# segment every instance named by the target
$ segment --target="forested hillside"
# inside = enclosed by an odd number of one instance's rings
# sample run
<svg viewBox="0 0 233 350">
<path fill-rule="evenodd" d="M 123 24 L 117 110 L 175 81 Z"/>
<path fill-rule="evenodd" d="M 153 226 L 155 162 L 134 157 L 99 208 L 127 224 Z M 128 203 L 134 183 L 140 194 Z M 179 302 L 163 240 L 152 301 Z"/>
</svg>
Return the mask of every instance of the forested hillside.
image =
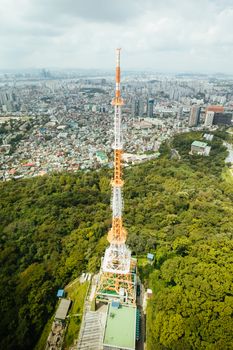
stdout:
<svg viewBox="0 0 233 350">
<path fill-rule="evenodd" d="M 155 264 L 138 269 L 145 285 L 153 289 L 153 297 L 148 304 L 147 325 L 147 338 L 148 350 L 223 350 L 232 349 L 233 339 L 232 331 L 233 297 L 232 279 L 233 273 L 233 245 L 232 241 L 233 229 L 233 195 L 232 184 L 223 180 L 222 173 L 226 152 L 222 144 L 223 135 L 217 134 L 212 143 L 212 149 L 209 157 L 192 156 L 188 154 L 192 140 L 201 138 L 201 134 L 191 134 L 179 135 L 170 144 L 162 146 L 160 159 L 124 170 L 125 184 L 124 190 L 125 206 L 124 220 L 129 234 L 128 243 L 134 253 L 140 256 L 150 251 L 155 253 Z M 53 311 L 55 301 L 56 289 L 63 286 L 85 270 L 94 271 L 99 268 L 101 256 L 107 244 L 106 235 L 111 223 L 110 198 L 110 182 L 111 171 L 103 170 L 95 172 L 55 175 L 0 184 L 1 199 L 0 204 L 0 257 L 1 261 L 0 280 L 1 306 L 0 335 L 1 349 L 32 349 L 35 344 L 46 321 Z M 182 159 L 171 159 L 170 148 L 177 148 Z"/>
</svg>

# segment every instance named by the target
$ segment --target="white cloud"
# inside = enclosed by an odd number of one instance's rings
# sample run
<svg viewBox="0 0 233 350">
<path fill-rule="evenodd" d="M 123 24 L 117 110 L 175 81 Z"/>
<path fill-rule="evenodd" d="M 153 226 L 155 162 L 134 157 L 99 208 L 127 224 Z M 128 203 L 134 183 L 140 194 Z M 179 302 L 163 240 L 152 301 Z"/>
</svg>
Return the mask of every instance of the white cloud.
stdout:
<svg viewBox="0 0 233 350">
<path fill-rule="evenodd" d="M 122 63 L 125 69 L 147 68 L 170 71 L 180 70 L 233 72 L 231 61 L 233 60 L 233 10 L 232 1 L 222 0 L 123 0 L 114 1 L 106 0 L 1 0 L 0 7 L 0 68 L 47 67 L 110 68 L 114 64 L 113 51 L 115 47 L 119 46 L 123 47 L 122 58 Z"/>
</svg>

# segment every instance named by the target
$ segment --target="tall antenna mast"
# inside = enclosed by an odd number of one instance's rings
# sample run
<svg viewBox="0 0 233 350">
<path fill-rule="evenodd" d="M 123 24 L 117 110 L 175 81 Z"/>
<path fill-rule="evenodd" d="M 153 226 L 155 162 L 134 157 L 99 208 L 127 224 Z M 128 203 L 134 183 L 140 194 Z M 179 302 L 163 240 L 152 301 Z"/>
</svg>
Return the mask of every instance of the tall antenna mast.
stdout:
<svg viewBox="0 0 233 350">
<path fill-rule="evenodd" d="M 112 186 L 112 226 L 108 234 L 108 239 L 110 246 L 106 251 L 104 261 L 103 269 L 110 272 L 120 271 L 122 273 L 128 272 L 130 268 L 130 251 L 126 248 L 125 244 L 127 233 L 123 226 L 122 216 L 123 206 L 123 199 L 122 190 L 123 186 L 122 173 L 122 161 L 123 145 L 121 127 L 121 108 L 124 103 L 121 97 L 120 86 L 120 53 L 121 49 L 117 48 L 116 51 L 116 75 L 115 77 L 116 81 L 115 96 L 113 99 L 112 104 L 114 107 L 114 141 L 113 145 L 114 155 L 114 177 L 111 182 Z"/>
<path fill-rule="evenodd" d="M 106 295 L 112 295 L 107 292 L 115 292 L 115 297 L 118 296 L 130 303 L 135 303 L 135 282 L 132 276 L 136 270 L 136 260 L 131 258 L 131 252 L 126 245 L 127 232 L 123 226 L 122 214 L 123 210 L 123 195 L 122 191 L 124 183 L 122 179 L 122 162 L 123 144 L 121 126 L 121 109 L 124 103 L 121 97 L 120 82 L 120 55 L 121 49 L 117 48 L 116 51 L 116 75 L 115 96 L 113 99 L 112 104 L 114 107 L 114 141 L 113 145 L 114 155 L 114 176 L 111 182 L 112 188 L 112 226 L 108 233 L 108 240 L 110 245 L 106 250 L 102 263 L 100 281 L 97 295 L 102 295 L 104 290 Z"/>
<path fill-rule="evenodd" d="M 122 177 L 122 166 L 121 164 L 122 160 L 123 146 L 121 130 L 121 108 L 124 103 L 121 97 L 120 90 L 120 49 L 116 49 L 116 83 L 115 98 L 113 99 L 112 104 L 114 107 L 114 142 L 113 146 L 114 152 L 114 177 L 111 183 L 112 185 L 112 227 L 108 235 L 108 242 L 116 244 L 121 244 L 125 243 L 126 239 L 126 231 L 123 227 L 122 220 L 123 200 L 122 191 L 123 184 Z"/>
</svg>

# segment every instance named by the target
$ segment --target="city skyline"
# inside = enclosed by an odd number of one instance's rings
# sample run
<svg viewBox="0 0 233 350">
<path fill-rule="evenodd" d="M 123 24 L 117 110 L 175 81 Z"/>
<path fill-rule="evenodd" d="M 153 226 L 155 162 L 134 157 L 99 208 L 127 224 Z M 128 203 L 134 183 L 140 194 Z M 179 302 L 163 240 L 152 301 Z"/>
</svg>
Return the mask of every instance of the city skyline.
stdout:
<svg viewBox="0 0 233 350">
<path fill-rule="evenodd" d="M 57 0 L 43 1 L 33 0 L 23 0 L 19 2 L 15 0 L 2 0 L 0 6 L 0 69 L 54 68 L 111 69 L 114 65 L 112 58 L 112 53 L 115 47 L 121 47 L 124 51 L 123 65 L 125 70 L 134 69 L 141 70 L 150 69 L 162 72 L 195 72 L 208 73 L 221 72 L 231 74 L 233 70 L 230 63 L 233 58 L 233 7 L 231 1 L 203 0 L 175 1 L 129 0 L 114 2 L 103 0 L 96 2 L 92 0 Z"/>
</svg>

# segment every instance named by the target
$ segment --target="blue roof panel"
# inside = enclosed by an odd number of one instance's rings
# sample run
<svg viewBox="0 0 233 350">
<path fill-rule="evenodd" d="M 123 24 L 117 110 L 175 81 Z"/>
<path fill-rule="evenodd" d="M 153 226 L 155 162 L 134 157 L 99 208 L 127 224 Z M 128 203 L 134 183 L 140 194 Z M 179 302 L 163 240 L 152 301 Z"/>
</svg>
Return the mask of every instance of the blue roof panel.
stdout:
<svg viewBox="0 0 233 350">
<path fill-rule="evenodd" d="M 57 293 L 57 297 L 62 297 L 66 294 L 65 293 L 63 289 L 59 289 Z"/>
</svg>

